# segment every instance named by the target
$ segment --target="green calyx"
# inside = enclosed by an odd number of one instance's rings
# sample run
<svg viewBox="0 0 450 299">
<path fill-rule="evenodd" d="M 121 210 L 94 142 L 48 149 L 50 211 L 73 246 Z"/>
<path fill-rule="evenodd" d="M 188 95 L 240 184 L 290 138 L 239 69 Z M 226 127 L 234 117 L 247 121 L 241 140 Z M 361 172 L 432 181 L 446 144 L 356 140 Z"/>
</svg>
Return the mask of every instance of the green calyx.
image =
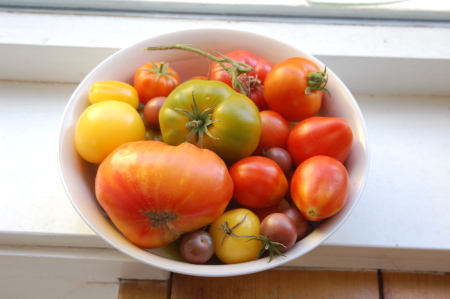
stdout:
<svg viewBox="0 0 450 299">
<path fill-rule="evenodd" d="M 172 79 L 174 78 L 170 75 L 176 73 L 173 71 L 168 71 L 167 68 L 169 67 L 169 63 L 161 62 L 159 68 L 158 65 L 153 61 L 151 61 L 152 65 L 153 65 L 153 69 L 145 69 L 145 71 L 147 71 L 156 75 L 156 81 L 158 81 L 161 76 L 166 77 L 170 79 Z"/>
<path fill-rule="evenodd" d="M 188 117 L 188 121 L 186 124 L 186 128 L 190 130 L 190 134 L 185 142 L 189 142 L 194 136 L 198 136 L 196 145 L 201 148 L 203 147 L 203 139 L 205 134 L 213 139 L 218 139 L 211 134 L 208 129 L 214 122 L 221 121 L 219 120 L 211 120 L 213 110 L 215 105 L 209 107 L 202 111 L 199 110 L 197 103 L 194 96 L 194 92 L 192 92 L 193 103 L 191 106 L 191 112 L 178 108 L 174 109 L 183 113 Z"/>
<path fill-rule="evenodd" d="M 308 75 L 308 86 L 305 91 L 305 94 L 310 94 L 312 90 L 313 91 L 323 91 L 330 95 L 330 93 L 325 87 L 328 81 L 328 75 L 326 72 L 326 66 L 323 72 L 313 72 L 309 74 Z"/>
</svg>

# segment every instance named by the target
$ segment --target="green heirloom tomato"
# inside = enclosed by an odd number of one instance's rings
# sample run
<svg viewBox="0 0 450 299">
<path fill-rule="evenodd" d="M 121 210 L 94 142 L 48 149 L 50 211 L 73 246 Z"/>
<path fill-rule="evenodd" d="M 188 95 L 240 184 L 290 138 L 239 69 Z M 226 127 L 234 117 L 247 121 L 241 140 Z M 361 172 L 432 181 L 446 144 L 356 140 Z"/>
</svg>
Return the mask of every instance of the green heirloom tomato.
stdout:
<svg viewBox="0 0 450 299">
<path fill-rule="evenodd" d="M 233 162 L 251 155 L 258 145 L 261 132 L 261 120 L 258 108 L 249 98 L 235 91 L 225 83 L 211 80 L 189 80 L 172 91 L 162 106 L 159 115 L 162 138 L 168 145 L 178 145 L 184 142 L 189 142 L 202 148 L 212 150 L 227 162 Z"/>
</svg>

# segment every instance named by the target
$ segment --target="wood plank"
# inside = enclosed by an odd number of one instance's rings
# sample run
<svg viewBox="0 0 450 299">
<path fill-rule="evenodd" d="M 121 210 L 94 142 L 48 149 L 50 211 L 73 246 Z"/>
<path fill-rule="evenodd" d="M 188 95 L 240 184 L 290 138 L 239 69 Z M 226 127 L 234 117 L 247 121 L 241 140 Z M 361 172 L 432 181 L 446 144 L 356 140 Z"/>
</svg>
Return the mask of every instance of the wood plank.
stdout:
<svg viewBox="0 0 450 299">
<path fill-rule="evenodd" d="M 343 298 L 347 299 L 352 298 L 379 299 L 378 276 L 376 272 L 330 271 L 296 270 L 271 270 L 258 273 L 234 277 L 214 278 L 189 276 L 178 274 L 174 274 L 172 278 L 172 284 L 171 299 L 190 298 L 213 298 L 217 299 L 226 298 L 238 298 L 242 299 L 249 298 L 332 298 L 334 299 Z"/>
<path fill-rule="evenodd" d="M 170 290 L 169 288 L 170 284 L 170 280 L 159 281 L 161 280 L 121 280 L 120 285 L 118 299 L 169 299 L 170 294 Z"/>
<path fill-rule="evenodd" d="M 385 272 L 384 272 L 382 273 L 384 294 L 384 299 L 416 298 L 439 299 L 445 299 L 450 298 L 450 273 L 440 274 L 416 273 Z"/>
</svg>

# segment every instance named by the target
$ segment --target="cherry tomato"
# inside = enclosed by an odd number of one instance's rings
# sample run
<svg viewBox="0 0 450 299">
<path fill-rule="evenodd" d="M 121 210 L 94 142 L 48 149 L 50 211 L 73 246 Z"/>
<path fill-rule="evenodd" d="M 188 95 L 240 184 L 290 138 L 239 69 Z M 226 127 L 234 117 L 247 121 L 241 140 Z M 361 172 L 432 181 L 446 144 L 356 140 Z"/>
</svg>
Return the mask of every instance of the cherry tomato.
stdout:
<svg viewBox="0 0 450 299">
<path fill-rule="evenodd" d="M 283 172 L 276 162 L 265 157 L 257 156 L 251 156 L 240 160 L 230 167 L 229 172 L 234 184 L 233 198 L 240 204 L 246 207 L 253 208 L 263 208 L 272 206 L 278 203 L 284 196 L 287 192 L 288 188 L 288 182 Z"/>
<path fill-rule="evenodd" d="M 311 117 L 300 122 L 294 127 L 290 133 L 288 140 L 288 150 L 292 157 L 294 164 L 298 165 L 305 160 L 316 155 L 324 155 L 336 158 L 343 164 L 347 158 L 351 148 L 353 139 L 353 135 L 348 122 L 343 119 L 334 117 Z"/>
<path fill-rule="evenodd" d="M 260 231 L 260 235 L 264 236 L 273 242 L 281 243 L 283 245 L 276 245 L 276 247 L 279 251 L 283 253 L 287 251 L 293 247 L 297 239 L 297 230 L 294 222 L 288 215 L 281 213 L 273 213 L 264 218 L 264 219 L 261 223 Z"/>
<path fill-rule="evenodd" d="M 265 156 L 266 157 L 274 161 L 279 165 L 286 177 L 288 176 L 293 168 L 293 164 L 292 159 L 290 153 L 286 150 L 282 148 L 277 147 L 274 147 L 270 148 L 264 152 Z"/>
<path fill-rule="evenodd" d="M 278 113 L 270 110 L 260 111 L 261 123 L 262 126 L 261 131 L 261 136 L 259 140 L 259 143 L 256 149 L 253 153 L 253 155 L 264 155 L 263 151 L 273 147 L 279 147 L 287 150 L 287 143 L 291 128 L 289 124 L 285 118 Z"/>
<path fill-rule="evenodd" d="M 311 61 L 307 59 L 298 57 L 294 57 L 285 60 L 275 65 L 267 75 L 264 85 L 264 93 L 265 99 L 270 109 L 279 113 L 289 121 L 298 121 L 315 115 L 319 110 L 321 106 L 323 94 L 325 90 L 326 78 L 326 72 L 321 72 L 317 66 Z"/>
<path fill-rule="evenodd" d="M 143 65 L 137 69 L 134 75 L 134 82 L 133 84 L 138 93 L 140 102 L 145 105 L 150 99 L 160 96 L 164 96 L 167 97 L 180 83 L 180 78 L 177 72 L 170 67 L 168 63 L 161 62 L 153 62 L 153 61 Z"/>
<path fill-rule="evenodd" d="M 211 224 L 209 231 L 214 241 L 215 251 L 215 255 L 223 262 L 227 264 L 243 263 L 257 259 L 263 246 L 262 242 L 258 240 L 250 240 L 254 237 L 259 235 L 260 231 L 260 222 L 257 216 L 250 210 L 242 208 L 230 210 L 224 213 Z"/>
<path fill-rule="evenodd" d="M 145 105 L 143 111 L 144 116 L 147 127 L 153 129 L 158 130 L 160 129 L 159 118 L 159 114 L 161 107 L 165 101 L 167 97 L 160 96 L 150 99 Z"/>
<path fill-rule="evenodd" d="M 75 131 L 75 145 L 78 152 L 82 158 L 91 163 L 99 164 L 114 150 L 119 146 L 125 143 L 133 141 L 145 140 L 146 134 L 144 123 L 137 110 L 127 103 L 116 101 L 101 101 L 86 108 L 78 119 Z"/>
<path fill-rule="evenodd" d="M 294 222 L 296 227 L 297 233 L 297 241 L 305 237 L 309 230 L 310 224 L 308 220 L 303 216 L 298 208 L 294 206 L 286 209 L 282 211 L 282 213 L 290 217 Z"/>
<path fill-rule="evenodd" d="M 298 208 L 306 219 L 310 221 L 319 221 L 332 216 L 336 214 L 346 203 L 349 191 L 349 180 L 347 171 L 341 162 L 334 158 L 326 156 L 313 156 L 300 164 L 295 171 L 291 183 L 291 194 L 293 202 Z"/>
<path fill-rule="evenodd" d="M 182 239 L 180 247 L 181 253 L 187 262 L 195 264 L 203 264 L 210 260 L 214 254 L 214 242 L 210 234 L 203 230 L 196 230 L 185 235 Z"/>
</svg>

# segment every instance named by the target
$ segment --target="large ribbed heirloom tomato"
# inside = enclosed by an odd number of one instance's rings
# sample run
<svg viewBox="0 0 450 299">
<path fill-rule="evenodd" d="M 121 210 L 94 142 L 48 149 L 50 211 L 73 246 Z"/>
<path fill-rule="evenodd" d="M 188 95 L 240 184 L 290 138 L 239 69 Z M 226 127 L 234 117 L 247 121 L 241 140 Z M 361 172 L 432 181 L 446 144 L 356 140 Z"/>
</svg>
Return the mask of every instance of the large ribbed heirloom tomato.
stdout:
<svg viewBox="0 0 450 299">
<path fill-rule="evenodd" d="M 120 146 L 103 161 L 98 170 L 95 182 L 95 190 L 98 201 L 116 226 L 133 244 L 145 248 L 157 248 L 168 244 L 176 240 L 184 233 L 193 231 L 203 227 L 212 222 L 222 214 L 231 199 L 233 191 L 233 183 L 226 165 L 220 157 L 210 150 L 202 149 L 188 143 L 184 143 L 178 146 L 171 146 L 158 141 L 141 141 L 124 144 Z"/>
</svg>

